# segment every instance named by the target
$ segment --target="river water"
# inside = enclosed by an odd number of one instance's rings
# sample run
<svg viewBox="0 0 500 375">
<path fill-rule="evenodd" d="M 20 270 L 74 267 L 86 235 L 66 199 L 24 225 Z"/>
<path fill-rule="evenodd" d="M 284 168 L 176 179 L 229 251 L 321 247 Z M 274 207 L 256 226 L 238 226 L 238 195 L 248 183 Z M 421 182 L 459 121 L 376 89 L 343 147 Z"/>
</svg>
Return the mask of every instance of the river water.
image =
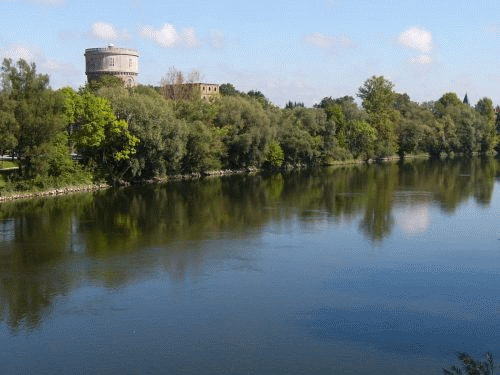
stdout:
<svg viewBox="0 0 500 375">
<path fill-rule="evenodd" d="M 476 159 L 460 161 L 418 161 L 319 169 L 272 176 L 236 176 L 144 186 L 36 200 L 3 203 L 0 207 L 0 374 L 436 374 L 456 363 L 456 353 L 466 351 L 481 359 L 487 350 L 500 355 L 500 166 L 497 160 Z"/>
</svg>

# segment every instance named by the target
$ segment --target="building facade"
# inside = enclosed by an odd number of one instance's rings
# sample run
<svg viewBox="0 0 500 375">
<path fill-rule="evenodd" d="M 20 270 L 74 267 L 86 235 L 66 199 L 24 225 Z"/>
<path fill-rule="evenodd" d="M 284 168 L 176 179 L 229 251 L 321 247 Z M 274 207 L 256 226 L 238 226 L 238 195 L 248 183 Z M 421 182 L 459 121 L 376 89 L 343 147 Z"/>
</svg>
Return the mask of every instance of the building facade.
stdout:
<svg viewBox="0 0 500 375">
<path fill-rule="evenodd" d="M 209 100 L 209 98 L 219 94 L 219 86 L 218 84 L 198 83 L 201 96 L 201 98 L 205 100 Z"/>
<path fill-rule="evenodd" d="M 204 100 L 208 101 L 215 96 L 219 95 L 219 84 L 199 83 L 182 83 L 180 84 L 167 84 L 162 87 L 162 91 L 165 97 L 172 100 L 192 100 L 198 97 Z"/>
<path fill-rule="evenodd" d="M 90 82 L 98 79 L 103 75 L 110 75 L 118 77 L 122 79 L 126 87 L 133 87 L 137 85 L 138 67 L 138 62 L 139 56 L 136 50 L 125 48 L 118 48 L 113 45 L 110 45 L 104 48 L 91 48 L 85 50 L 86 70 L 87 80 Z"/>
</svg>

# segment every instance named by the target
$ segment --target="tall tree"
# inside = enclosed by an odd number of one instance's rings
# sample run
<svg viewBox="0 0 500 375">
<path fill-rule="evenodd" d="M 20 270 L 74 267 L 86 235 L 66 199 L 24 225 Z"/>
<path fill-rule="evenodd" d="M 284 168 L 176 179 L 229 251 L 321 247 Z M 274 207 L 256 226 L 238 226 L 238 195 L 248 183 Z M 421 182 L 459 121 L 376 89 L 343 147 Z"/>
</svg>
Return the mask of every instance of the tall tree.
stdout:
<svg viewBox="0 0 500 375">
<path fill-rule="evenodd" d="M 61 91 L 65 97 L 64 108 L 66 119 L 72 123 L 74 130 L 73 138 L 78 152 L 87 162 L 95 164 L 97 170 L 104 171 L 106 176 L 114 183 L 123 177 L 130 166 L 126 161 L 136 152 L 136 146 L 140 140 L 128 130 L 128 123 L 124 120 L 118 120 L 113 112 L 108 100 L 102 97 L 98 97 L 89 92 L 85 92 L 81 95 L 77 94 L 70 88 L 66 88 Z"/>
<path fill-rule="evenodd" d="M 358 97 L 362 99 L 363 108 L 367 111 L 369 123 L 376 129 L 377 135 L 377 141 L 375 153 L 379 157 L 391 156 L 397 152 L 397 139 L 395 125 L 398 116 L 398 112 L 393 107 L 395 94 L 393 90 L 394 84 L 382 76 L 375 76 L 365 81 L 363 86 L 359 87 Z"/>
<path fill-rule="evenodd" d="M 495 125 L 496 121 L 496 115 L 492 100 L 490 98 L 484 97 L 477 102 L 475 109 L 480 115 L 480 119 L 478 123 L 478 131 L 479 141 L 481 145 L 480 148 L 481 152 L 489 152 L 497 145 L 498 141 L 496 133 Z"/>
<path fill-rule="evenodd" d="M 0 121 L 0 131 L 10 147 L 14 147 L 12 151 L 16 154 L 22 176 L 28 178 L 41 174 L 47 173 L 46 164 L 48 144 L 55 140 L 57 134 L 64 131 L 64 123 L 62 115 L 62 98 L 60 94 L 51 90 L 49 86 L 49 79 L 47 75 L 37 73 L 35 63 L 29 63 L 20 58 L 15 65 L 11 59 L 4 59 L 0 71 L 2 85 L 1 89 L 2 103 L 0 110 L 2 113 Z M 14 134 L 7 134 L 10 130 Z"/>
</svg>

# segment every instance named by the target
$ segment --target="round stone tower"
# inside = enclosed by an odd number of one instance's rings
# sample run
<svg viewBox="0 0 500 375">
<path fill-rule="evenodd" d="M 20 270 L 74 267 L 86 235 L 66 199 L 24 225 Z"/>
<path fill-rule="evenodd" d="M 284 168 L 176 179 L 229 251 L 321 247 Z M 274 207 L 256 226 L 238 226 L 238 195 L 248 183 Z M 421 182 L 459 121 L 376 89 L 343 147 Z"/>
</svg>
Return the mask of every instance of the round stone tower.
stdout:
<svg viewBox="0 0 500 375">
<path fill-rule="evenodd" d="M 125 48 L 118 48 L 113 45 L 110 45 L 105 48 L 91 48 L 85 50 L 86 68 L 87 81 L 97 80 L 103 75 L 111 75 L 119 77 L 124 81 L 125 85 L 131 87 L 136 86 L 138 73 L 138 53 L 136 50 Z"/>
</svg>

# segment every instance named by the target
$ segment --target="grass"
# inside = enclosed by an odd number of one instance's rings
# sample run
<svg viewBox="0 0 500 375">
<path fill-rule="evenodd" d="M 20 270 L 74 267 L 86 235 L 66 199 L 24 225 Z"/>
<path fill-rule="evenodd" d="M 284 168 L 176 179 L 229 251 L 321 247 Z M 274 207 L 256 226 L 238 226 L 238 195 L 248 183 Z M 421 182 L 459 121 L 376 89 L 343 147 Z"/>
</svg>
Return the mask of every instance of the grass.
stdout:
<svg viewBox="0 0 500 375">
<path fill-rule="evenodd" d="M 0 169 L 18 168 L 18 164 L 15 162 L 14 162 L 7 160 L 0 160 Z"/>
</svg>

